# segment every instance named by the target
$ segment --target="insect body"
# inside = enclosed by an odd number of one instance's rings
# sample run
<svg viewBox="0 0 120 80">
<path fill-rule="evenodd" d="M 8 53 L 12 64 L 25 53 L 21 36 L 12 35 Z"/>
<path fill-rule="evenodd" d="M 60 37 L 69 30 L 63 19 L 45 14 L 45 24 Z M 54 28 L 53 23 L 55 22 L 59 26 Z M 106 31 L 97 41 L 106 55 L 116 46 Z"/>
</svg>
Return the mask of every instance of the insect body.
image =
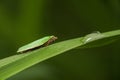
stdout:
<svg viewBox="0 0 120 80">
<path fill-rule="evenodd" d="M 48 36 L 44 37 L 35 41 L 24 46 L 19 48 L 17 52 L 19 53 L 23 53 L 37 49 L 41 47 L 43 47 L 49 45 L 49 44 L 57 39 L 57 37 L 53 36 Z"/>
</svg>

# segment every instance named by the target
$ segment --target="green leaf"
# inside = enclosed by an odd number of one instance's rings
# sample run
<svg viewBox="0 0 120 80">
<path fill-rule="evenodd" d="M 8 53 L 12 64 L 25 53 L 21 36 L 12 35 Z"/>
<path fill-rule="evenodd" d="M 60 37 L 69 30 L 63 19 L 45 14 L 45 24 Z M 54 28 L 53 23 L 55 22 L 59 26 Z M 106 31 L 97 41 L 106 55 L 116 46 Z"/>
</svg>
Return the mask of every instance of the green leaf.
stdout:
<svg viewBox="0 0 120 80">
<path fill-rule="evenodd" d="M 0 60 L 0 80 L 3 80 L 8 78 L 25 69 L 33 65 L 43 61 L 47 59 L 57 55 L 78 47 L 81 48 L 87 48 L 92 47 L 101 46 L 101 44 L 106 44 L 106 42 L 108 43 L 109 41 L 112 42 L 115 40 L 116 40 L 120 39 L 120 30 L 116 30 L 112 31 L 103 33 L 93 33 L 89 34 L 84 37 L 77 38 L 64 41 L 53 44 L 49 46 L 45 47 L 29 52 L 22 54 L 17 54 L 13 56 L 5 58 Z M 98 42 L 101 41 L 101 43 Z"/>
</svg>

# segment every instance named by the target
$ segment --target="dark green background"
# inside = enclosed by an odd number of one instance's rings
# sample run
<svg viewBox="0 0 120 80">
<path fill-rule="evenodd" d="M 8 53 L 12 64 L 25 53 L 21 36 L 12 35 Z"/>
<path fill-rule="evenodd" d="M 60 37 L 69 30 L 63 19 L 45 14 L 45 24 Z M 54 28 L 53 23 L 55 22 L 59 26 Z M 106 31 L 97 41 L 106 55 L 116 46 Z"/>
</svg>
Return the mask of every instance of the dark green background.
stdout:
<svg viewBox="0 0 120 80">
<path fill-rule="evenodd" d="M 0 57 L 1 59 L 15 54 L 18 48 L 32 41 L 48 35 L 53 35 L 58 36 L 59 39 L 55 42 L 57 42 L 68 39 L 79 37 L 85 35 L 94 31 L 98 31 L 102 32 L 119 29 L 120 27 L 120 1 L 118 0 L 0 0 L 0 47 L 1 45 L 0 52 Z M 107 45 L 103 47 L 88 49 L 81 49 L 83 50 L 76 49 L 62 54 L 47 60 L 21 72 L 10 78 L 7 80 L 120 80 L 120 73 L 119 75 L 120 69 L 120 42 L 116 42 L 109 45 Z"/>
</svg>

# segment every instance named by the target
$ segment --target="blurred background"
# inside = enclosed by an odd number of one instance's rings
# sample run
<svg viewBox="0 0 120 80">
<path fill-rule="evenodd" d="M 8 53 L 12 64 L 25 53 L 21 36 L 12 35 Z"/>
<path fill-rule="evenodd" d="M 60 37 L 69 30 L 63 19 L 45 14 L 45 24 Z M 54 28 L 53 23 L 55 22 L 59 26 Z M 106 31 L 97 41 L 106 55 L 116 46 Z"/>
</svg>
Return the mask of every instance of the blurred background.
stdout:
<svg viewBox="0 0 120 80">
<path fill-rule="evenodd" d="M 18 48 L 30 42 L 45 36 L 49 35 L 53 35 L 58 36 L 59 39 L 56 42 L 69 39 L 78 37 L 83 36 L 94 31 L 98 31 L 103 32 L 113 30 L 120 29 L 120 0 L 0 0 L 0 38 L 1 36 L 0 43 L 1 47 L 0 50 L 0 57 L 1 59 L 15 54 Z M 9 80 L 120 80 L 120 53 L 120 42 L 116 42 L 102 47 L 97 48 L 85 49 L 80 50 L 78 49 L 72 50 L 47 60 L 43 62 L 33 66 L 19 73 L 8 79 Z"/>
</svg>

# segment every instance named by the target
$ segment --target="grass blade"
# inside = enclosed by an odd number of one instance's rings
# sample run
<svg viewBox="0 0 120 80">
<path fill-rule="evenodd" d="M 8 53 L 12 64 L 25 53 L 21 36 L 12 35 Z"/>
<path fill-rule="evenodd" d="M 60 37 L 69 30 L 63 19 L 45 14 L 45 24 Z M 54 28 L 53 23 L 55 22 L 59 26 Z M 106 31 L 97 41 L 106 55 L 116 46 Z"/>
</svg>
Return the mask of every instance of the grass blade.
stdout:
<svg viewBox="0 0 120 80">
<path fill-rule="evenodd" d="M 116 39 L 114 40 L 119 39 L 120 39 L 120 30 L 116 30 L 114 31 L 107 32 L 103 33 L 95 34 L 92 33 L 92 34 L 93 35 L 89 34 L 84 37 L 77 38 L 64 41 L 53 44 L 49 46 L 45 47 L 29 52 L 28 52 L 24 54 L 20 54 L 16 55 L 0 60 L 0 79 L 4 80 L 5 79 L 10 78 L 8 77 L 12 76 L 17 73 L 33 65 L 43 61 L 47 59 L 57 55 L 65 52 L 78 47 L 83 48 L 86 46 L 87 48 L 87 46 L 92 47 L 90 46 L 98 45 L 98 43 L 95 43 L 93 42 L 102 41 L 105 39 L 105 41 L 100 44 L 104 43 L 103 44 L 107 42 Z M 90 44 L 92 43 L 94 43 L 94 44 Z"/>
</svg>

